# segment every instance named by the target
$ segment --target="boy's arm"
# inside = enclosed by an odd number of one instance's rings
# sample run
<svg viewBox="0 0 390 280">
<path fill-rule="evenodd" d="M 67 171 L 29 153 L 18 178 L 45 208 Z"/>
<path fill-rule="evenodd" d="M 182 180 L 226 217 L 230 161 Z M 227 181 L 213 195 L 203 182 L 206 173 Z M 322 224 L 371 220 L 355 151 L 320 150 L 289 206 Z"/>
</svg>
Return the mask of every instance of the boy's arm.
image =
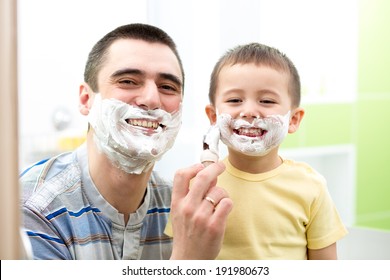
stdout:
<svg viewBox="0 0 390 280">
<path fill-rule="evenodd" d="M 329 246 L 321 249 L 312 250 L 314 249 L 308 249 L 308 259 L 311 260 L 337 260 L 337 248 L 336 243 L 334 243 Z"/>
</svg>

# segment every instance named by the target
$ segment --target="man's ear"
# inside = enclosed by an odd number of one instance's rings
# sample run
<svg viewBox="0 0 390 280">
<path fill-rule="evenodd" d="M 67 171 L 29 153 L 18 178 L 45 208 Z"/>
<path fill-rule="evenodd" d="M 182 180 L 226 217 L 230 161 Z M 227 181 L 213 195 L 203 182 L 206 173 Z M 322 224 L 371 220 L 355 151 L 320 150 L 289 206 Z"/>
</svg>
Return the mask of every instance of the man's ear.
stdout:
<svg viewBox="0 0 390 280">
<path fill-rule="evenodd" d="M 215 124 L 216 122 L 217 117 L 216 112 L 216 110 L 214 106 L 210 104 L 205 107 L 205 110 L 207 116 L 208 116 L 210 123 L 211 124 Z"/>
<path fill-rule="evenodd" d="M 88 84 L 84 83 L 80 85 L 79 90 L 79 107 L 80 113 L 84 115 L 88 115 L 90 109 L 92 105 L 93 98 L 92 94 L 93 94 L 91 89 L 89 88 Z"/>
<path fill-rule="evenodd" d="M 305 113 L 304 109 L 299 107 L 293 110 L 292 109 L 292 114 L 290 119 L 290 123 L 289 126 L 288 133 L 292 133 L 291 134 L 297 131 L 299 127 Z"/>
</svg>

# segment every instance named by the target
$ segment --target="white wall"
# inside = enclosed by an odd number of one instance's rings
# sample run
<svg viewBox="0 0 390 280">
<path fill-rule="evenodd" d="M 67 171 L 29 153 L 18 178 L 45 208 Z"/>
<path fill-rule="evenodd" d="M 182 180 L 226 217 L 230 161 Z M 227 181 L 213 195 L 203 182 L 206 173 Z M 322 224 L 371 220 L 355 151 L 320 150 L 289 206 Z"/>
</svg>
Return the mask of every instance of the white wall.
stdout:
<svg viewBox="0 0 390 280">
<path fill-rule="evenodd" d="M 58 152 L 57 139 L 65 134 L 82 135 L 86 129 L 86 121 L 78 111 L 78 100 L 79 86 L 83 81 L 83 72 L 88 53 L 97 40 L 109 31 L 120 25 L 132 22 L 147 22 L 147 1 L 123 0 L 102 1 L 86 0 L 66 0 L 62 1 L 40 0 L 18 0 L 19 78 L 19 99 L 21 170 L 26 165 L 47 155 Z M 66 111 L 69 115 L 71 122 L 68 129 L 60 132 L 56 130 L 53 124 L 54 114 L 60 110 Z"/>
</svg>

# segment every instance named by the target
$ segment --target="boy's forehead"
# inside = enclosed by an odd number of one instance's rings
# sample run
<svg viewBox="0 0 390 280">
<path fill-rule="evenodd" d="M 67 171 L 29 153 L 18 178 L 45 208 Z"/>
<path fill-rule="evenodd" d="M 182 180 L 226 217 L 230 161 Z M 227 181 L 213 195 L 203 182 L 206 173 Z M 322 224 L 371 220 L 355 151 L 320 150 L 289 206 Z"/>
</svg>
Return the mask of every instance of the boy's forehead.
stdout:
<svg viewBox="0 0 390 280">
<path fill-rule="evenodd" d="M 237 63 L 235 64 L 227 64 L 222 67 L 219 72 L 219 81 L 227 76 L 236 77 L 238 78 L 248 76 L 277 76 L 281 79 L 285 80 L 289 80 L 290 76 L 289 72 L 279 68 L 269 65 L 265 64 L 251 63 Z M 282 81 L 279 82 L 283 83 Z"/>
<path fill-rule="evenodd" d="M 290 97 L 289 93 L 290 83 L 290 74 L 285 71 L 276 69 L 273 67 L 266 65 L 260 65 L 253 63 L 241 64 L 227 65 L 221 68 L 218 79 L 217 93 L 223 93 L 221 94 L 243 92 L 256 92 L 260 93 L 269 92 L 274 92 L 282 96 L 286 94 Z"/>
</svg>

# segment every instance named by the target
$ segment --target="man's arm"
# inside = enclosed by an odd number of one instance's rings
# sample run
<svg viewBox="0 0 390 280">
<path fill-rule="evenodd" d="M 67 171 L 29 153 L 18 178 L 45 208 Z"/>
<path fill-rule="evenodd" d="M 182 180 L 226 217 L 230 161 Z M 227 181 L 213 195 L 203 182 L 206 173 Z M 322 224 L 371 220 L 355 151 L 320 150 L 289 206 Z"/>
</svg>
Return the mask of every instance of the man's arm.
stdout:
<svg viewBox="0 0 390 280">
<path fill-rule="evenodd" d="M 33 251 L 33 258 L 36 259 L 50 260 L 57 259 L 72 259 L 67 247 L 61 237 L 57 234 L 55 230 L 47 219 L 39 214 L 26 207 L 23 207 L 23 223 L 24 229 L 26 233 L 29 238 Z"/>
</svg>

